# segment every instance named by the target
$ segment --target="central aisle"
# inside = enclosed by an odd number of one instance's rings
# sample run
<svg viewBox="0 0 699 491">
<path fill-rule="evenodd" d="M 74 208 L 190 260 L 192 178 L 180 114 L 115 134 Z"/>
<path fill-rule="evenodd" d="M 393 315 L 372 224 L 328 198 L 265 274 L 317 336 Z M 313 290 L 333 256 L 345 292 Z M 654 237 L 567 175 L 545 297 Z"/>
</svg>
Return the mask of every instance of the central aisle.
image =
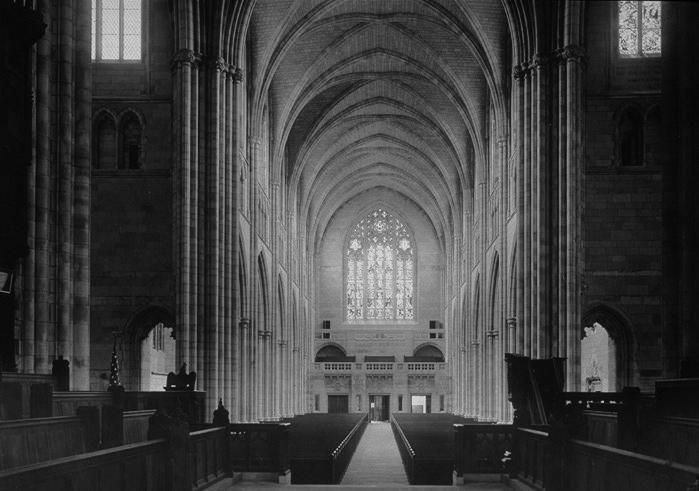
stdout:
<svg viewBox="0 0 699 491">
<path fill-rule="evenodd" d="M 342 485 L 353 484 L 373 485 L 378 484 L 409 485 L 404 469 L 396 442 L 393 435 L 390 423 L 386 422 L 375 422 L 367 425 L 366 429 L 358 445 L 341 483 Z"/>
</svg>

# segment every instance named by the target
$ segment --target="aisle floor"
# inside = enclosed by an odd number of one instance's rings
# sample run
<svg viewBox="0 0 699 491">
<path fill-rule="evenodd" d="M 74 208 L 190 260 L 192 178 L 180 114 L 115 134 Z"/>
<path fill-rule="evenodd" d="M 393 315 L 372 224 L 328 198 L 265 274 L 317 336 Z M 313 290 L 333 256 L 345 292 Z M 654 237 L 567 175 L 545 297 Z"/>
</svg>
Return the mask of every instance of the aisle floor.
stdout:
<svg viewBox="0 0 699 491">
<path fill-rule="evenodd" d="M 401 459 L 398 447 L 391 429 L 391 425 L 386 422 L 373 422 L 368 424 L 351 460 L 341 484 L 346 485 L 366 484 L 377 485 L 384 484 L 409 485 Z"/>
</svg>

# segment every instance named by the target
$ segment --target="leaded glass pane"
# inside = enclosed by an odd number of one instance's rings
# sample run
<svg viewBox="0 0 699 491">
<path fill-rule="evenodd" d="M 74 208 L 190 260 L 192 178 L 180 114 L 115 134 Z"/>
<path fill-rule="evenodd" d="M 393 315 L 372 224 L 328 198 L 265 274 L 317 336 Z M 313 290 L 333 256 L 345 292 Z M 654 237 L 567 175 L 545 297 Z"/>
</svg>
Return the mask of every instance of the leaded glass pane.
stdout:
<svg viewBox="0 0 699 491">
<path fill-rule="evenodd" d="M 97 15 L 96 8 L 96 0 L 92 0 L 91 15 L 91 58 L 94 60 L 96 57 L 96 13 Z"/>
<path fill-rule="evenodd" d="M 105 60 L 115 60 L 119 59 L 119 40 L 118 35 L 102 35 L 102 54 L 101 58 Z"/>
<path fill-rule="evenodd" d="M 413 319 L 412 297 L 414 278 L 414 270 L 412 241 L 406 226 L 385 210 L 377 209 L 356 224 L 348 241 L 346 252 L 346 314 L 348 319 L 376 319 L 380 320 Z"/>
<path fill-rule="evenodd" d="M 661 5 L 659 1 L 644 1 L 642 4 L 642 26 L 643 30 L 657 28 L 658 30 L 661 26 L 661 19 L 660 15 L 661 11 Z"/>
<path fill-rule="evenodd" d="M 619 4 L 619 29 L 628 29 L 637 30 L 638 26 L 638 6 L 636 1 L 621 1 Z"/>
<path fill-rule="evenodd" d="M 618 40 L 619 52 L 621 56 L 629 57 L 652 56 L 661 54 L 661 1 L 619 1 L 618 6 Z"/>
</svg>

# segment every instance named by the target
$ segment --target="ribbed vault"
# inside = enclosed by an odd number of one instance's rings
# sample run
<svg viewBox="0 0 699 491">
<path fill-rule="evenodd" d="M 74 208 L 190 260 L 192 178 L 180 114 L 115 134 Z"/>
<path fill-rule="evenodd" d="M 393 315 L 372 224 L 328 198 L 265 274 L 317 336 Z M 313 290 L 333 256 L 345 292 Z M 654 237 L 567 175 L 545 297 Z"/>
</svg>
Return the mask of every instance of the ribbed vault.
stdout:
<svg viewBox="0 0 699 491">
<path fill-rule="evenodd" d="M 250 12 L 246 43 L 249 82 L 253 90 L 250 109 L 252 134 L 259 134 L 264 111 L 268 111 L 271 140 L 270 159 L 274 178 L 286 181 L 288 204 L 313 249 L 337 209 L 361 192 L 378 197 L 388 188 L 415 202 L 430 219 L 446 255 L 454 238 L 461 236 L 462 216 L 471 206 L 475 167 L 486 159 L 488 108 L 492 105 L 502 112 L 505 46 L 508 42 L 506 14 L 499 2 L 487 1 L 466 2 L 426 0 L 348 0 L 304 1 L 258 0 Z"/>
</svg>

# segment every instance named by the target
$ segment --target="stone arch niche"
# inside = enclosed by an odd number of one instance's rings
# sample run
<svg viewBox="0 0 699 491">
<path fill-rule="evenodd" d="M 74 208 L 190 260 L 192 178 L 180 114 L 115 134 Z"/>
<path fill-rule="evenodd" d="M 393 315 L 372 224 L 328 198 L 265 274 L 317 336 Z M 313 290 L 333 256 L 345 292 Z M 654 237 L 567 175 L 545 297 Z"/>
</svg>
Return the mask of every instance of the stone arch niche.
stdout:
<svg viewBox="0 0 699 491">
<path fill-rule="evenodd" d="M 581 391 L 620 392 L 624 387 L 633 384 L 633 338 L 629 323 L 617 310 L 605 305 L 597 305 L 588 310 L 583 317 L 581 335 Z"/>
<path fill-rule="evenodd" d="M 162 390 L 166 382 L 167 373 L 177 370 L 175 358 L 175 348 L 176 344 L 174 330 L 175 321 L 174 316 L 169 310 L 161 306 L 148 306 L 134 314 L 123 329 L 123 341 L 121 381 L 127 390 L 151 391 Z"/>
</svg>

